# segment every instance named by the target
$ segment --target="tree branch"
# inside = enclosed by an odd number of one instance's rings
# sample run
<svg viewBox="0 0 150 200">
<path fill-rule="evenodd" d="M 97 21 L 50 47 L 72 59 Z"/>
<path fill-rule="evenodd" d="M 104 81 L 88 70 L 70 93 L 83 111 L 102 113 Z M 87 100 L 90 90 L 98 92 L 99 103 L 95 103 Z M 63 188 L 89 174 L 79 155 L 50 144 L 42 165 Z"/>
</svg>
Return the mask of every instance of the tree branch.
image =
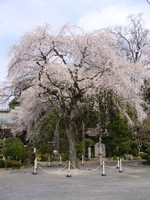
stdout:
<svg viewBox="0 0 150 200">
<path fill-rule="evenodd" d="M 150 1 L 149 0 L 145 0 L 149 3 L 150 5 Z"/>
</svg>

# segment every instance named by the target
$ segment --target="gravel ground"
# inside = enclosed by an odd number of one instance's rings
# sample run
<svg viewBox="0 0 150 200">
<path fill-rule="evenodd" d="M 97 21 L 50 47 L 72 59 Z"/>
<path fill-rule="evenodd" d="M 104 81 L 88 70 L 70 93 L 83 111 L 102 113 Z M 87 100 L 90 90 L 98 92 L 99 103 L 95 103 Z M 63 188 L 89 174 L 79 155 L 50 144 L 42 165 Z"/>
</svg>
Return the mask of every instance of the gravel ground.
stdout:
<svg viewBox="0 0 150 200">
<path fill-rule="evenodd" d="M 113 162 L 106 163 L 111 167 L 106 167 L 106 176 L 101 176 L 102 172 L 102 168 L 101 167 L 94 171 L 87 171 L 94 169 L 98 166 L 98 162 L 94 161 L 95 162 L 86 162 L 81 168 L 81 170 L 87 170 L 85 171 L 80 171 L 75 169 L 71 169 L 71 173 L 72 177 L 68 178 L 66 176 L 69 171 L 61 169 L 65 166 L 64 162 L 62 167 L 58 167 L 58 164 L 52 162 L 52 166 L 48 168 L 45 163 L 40 163 L 41 169 L 38 168 L 38 175 L 32 175 L 33 169 L 7 170 L 0 170 L 0 200 L 150 200 L 150 166 L 145 166 L 140 162 L 123 162 L 123 173 L 119 173 L 117 169 L 112 167 L 117 164 Z M 47 170 L 43 171 L 40 169 Z"/>
</svg>

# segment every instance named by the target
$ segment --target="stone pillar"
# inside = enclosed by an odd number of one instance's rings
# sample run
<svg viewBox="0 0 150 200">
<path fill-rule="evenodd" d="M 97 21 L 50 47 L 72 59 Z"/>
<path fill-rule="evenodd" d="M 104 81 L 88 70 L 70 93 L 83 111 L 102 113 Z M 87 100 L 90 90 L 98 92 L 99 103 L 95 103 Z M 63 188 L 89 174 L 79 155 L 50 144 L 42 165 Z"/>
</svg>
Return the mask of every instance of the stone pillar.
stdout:
<svg viewBox="0 0 150 200">
<path fill-rule="evenodd" d="M 54 132 L 54 146 L 57 150 L 59 147 L 59 133 L 57 127 L 56 130 Z"/>
<path fill-rule="evenodd" d="M 88 147 L 88 159 L 92 160 L 91 159 L 91 147 Z"/>
</svg>

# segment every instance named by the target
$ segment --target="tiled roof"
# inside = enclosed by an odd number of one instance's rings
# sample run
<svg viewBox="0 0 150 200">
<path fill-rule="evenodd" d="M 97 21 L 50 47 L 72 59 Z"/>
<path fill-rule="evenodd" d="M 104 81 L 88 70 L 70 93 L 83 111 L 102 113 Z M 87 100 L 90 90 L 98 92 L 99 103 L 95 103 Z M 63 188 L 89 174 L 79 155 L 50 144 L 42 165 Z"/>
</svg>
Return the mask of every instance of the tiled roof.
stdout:
<svg viewBox="0 0 150 200">
<path fill-rule="evenodd" d="M 85 133 L 89 136 L 90 136 L 94 137 L 98 135 L 99 134 L 99 130 L 95 128 L 96 129 L 92 128 L 89 128 L 87 132 Z"/>
<path fill-rule="evenodd" d="M 13 113 L 13 115 L 10 111 L 2 110 L 0 112 L 0 125 L 2 129 L 10 128 L 11 127 L 18 126 L 17 121 L 17 114 Z"/>
</svg>

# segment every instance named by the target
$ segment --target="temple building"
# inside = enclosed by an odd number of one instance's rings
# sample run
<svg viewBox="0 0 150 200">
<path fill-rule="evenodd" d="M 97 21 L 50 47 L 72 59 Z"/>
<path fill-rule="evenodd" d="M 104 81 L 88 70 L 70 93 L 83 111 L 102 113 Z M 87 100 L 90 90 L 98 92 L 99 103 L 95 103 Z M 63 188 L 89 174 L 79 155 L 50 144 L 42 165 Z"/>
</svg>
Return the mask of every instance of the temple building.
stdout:
<svg viewBox="0 0 150 200">
<path fill-rule="evenodd" d="M 18 121 L 19 121 L 18 118 L 17 113 L 13 112 L 13 114 L 10 109 L 5 109 L 7 110 L 0 110 L 0 139 L 2 139 L 12 136 L 14 136 L 22 134 L 22 130 L 20 125 Z"/>
</svg>

